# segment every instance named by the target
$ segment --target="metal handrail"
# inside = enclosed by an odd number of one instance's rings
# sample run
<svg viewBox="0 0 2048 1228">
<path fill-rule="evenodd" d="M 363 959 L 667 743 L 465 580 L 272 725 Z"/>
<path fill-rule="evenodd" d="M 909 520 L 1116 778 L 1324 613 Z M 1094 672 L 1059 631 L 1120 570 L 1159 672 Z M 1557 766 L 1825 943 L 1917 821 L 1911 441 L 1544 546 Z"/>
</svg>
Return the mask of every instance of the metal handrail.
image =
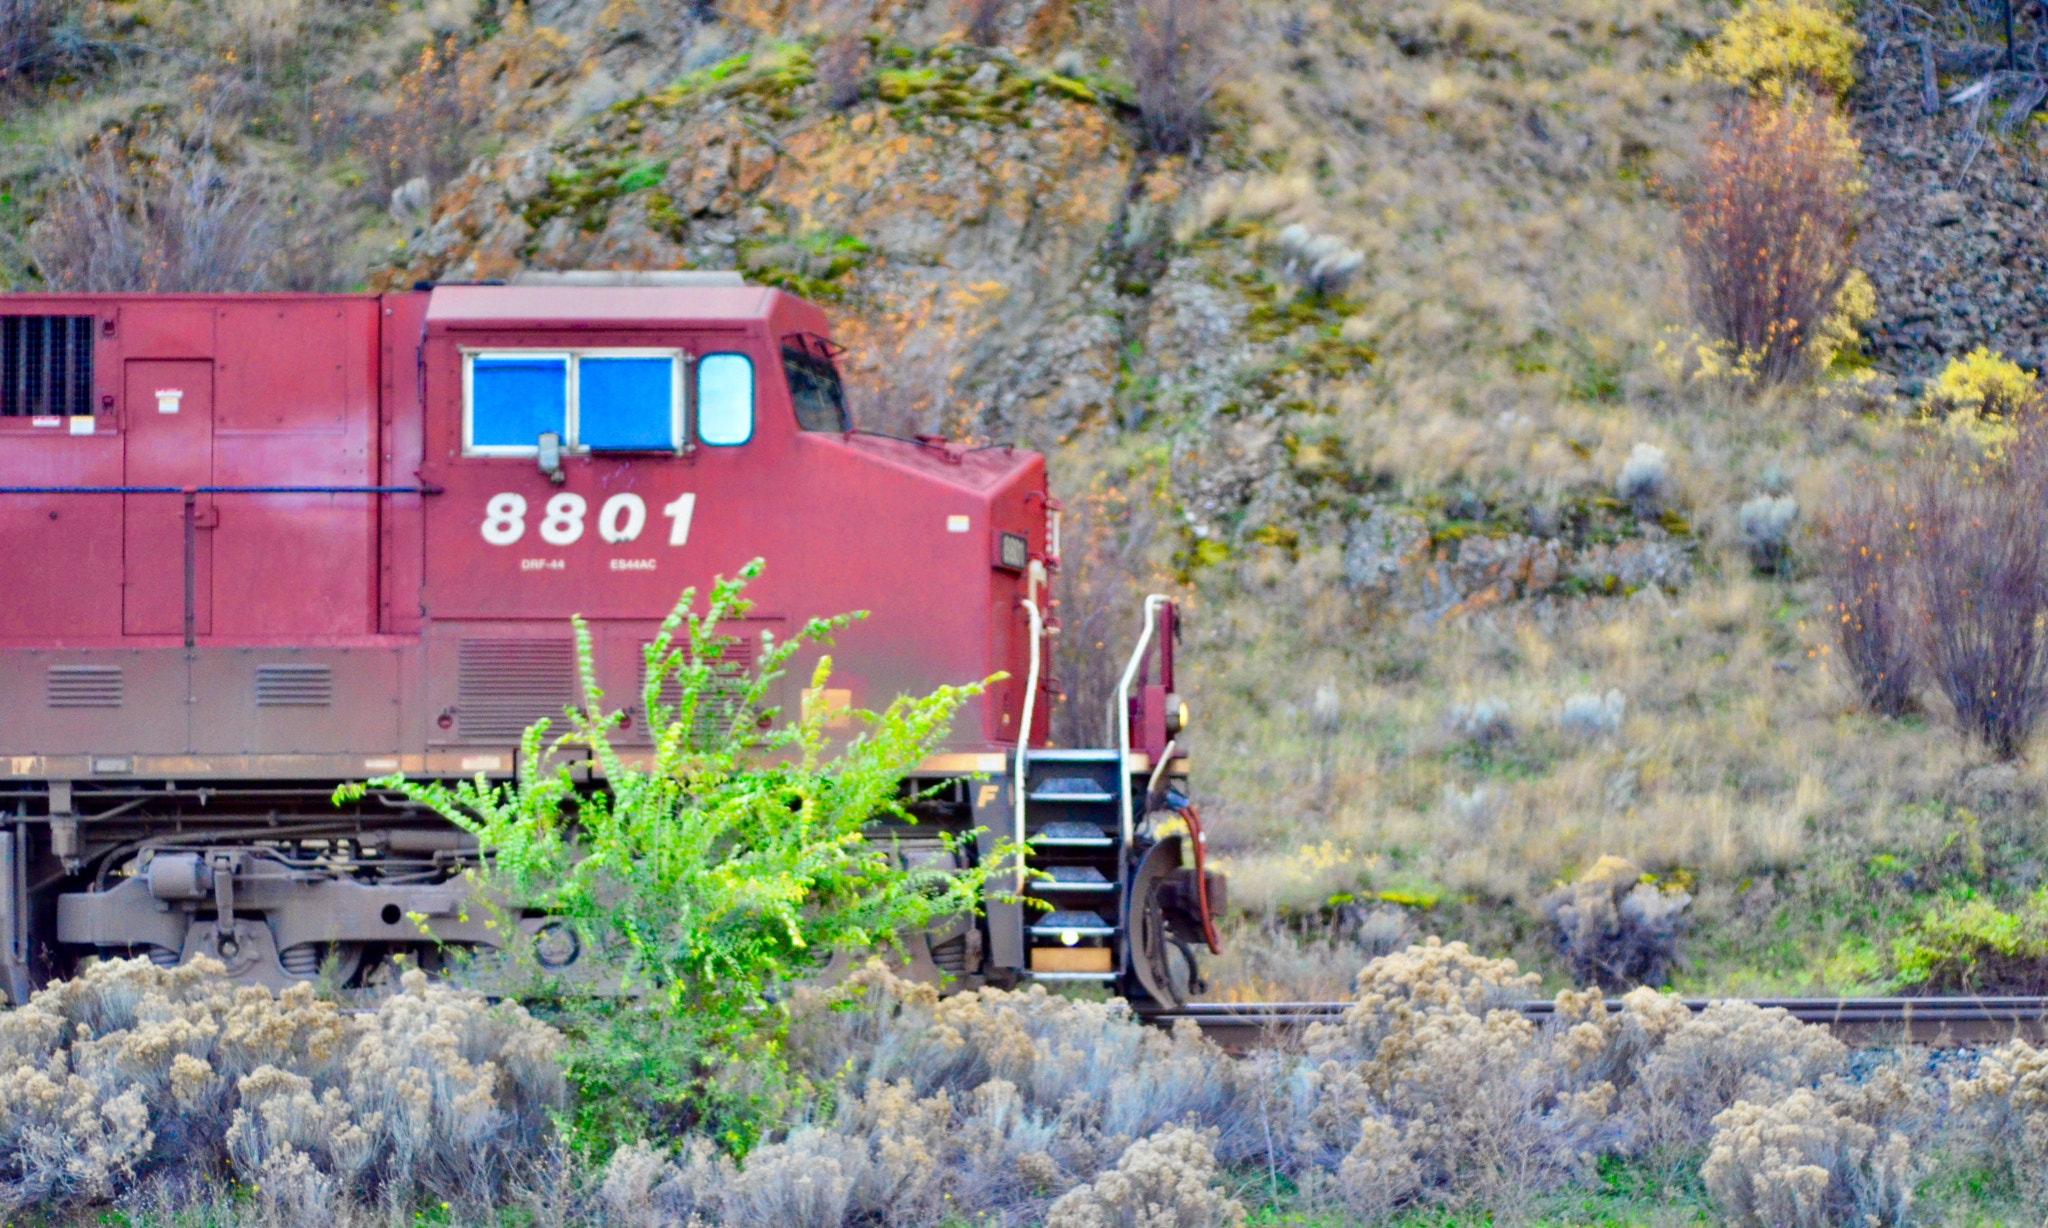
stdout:
<svg viewBox="0 0 2048 1228">
<path fill-rule="evenodd" d="M 1118 731 L 1119 760 L 1117 765 L 1122 840 L 1127 849 L 1133 837 L 1134 827 L 1133 800 L 1130 785 L 1129 760 L 1130 750 L 1129 693 L 1131 684 L 1142 664 L 1156 627 L 1156 612 L 1171 600 L 1163 594 L 1149 594 L 1144 598 L 1141 634 L 1119 682 L 1116 694 L 1116 720 Z"/>
<path fill-rule="evenodd" d="M 0 486 L 0 494 L 428 494 L 438 493 L 438 488 L 427 486 L 263 486 L 196 485 L 192 486 Z"/>
<path fill-rule="evenodd" d="M 1026 884 L 1028 873 L 1025 861 L 1026 839 L 1027 759 L 1041 666 L 1042 615 L 1036 602 L 1029 597 L 1019 601 L 1028 614 L 1031 630 L 1026 688 L 1021 716 L 1022 722 L 1015 758 L 1013 783 L 1015 836 L 1017 847 L 1017 889 L 1021 893 Z"/>
</svg>

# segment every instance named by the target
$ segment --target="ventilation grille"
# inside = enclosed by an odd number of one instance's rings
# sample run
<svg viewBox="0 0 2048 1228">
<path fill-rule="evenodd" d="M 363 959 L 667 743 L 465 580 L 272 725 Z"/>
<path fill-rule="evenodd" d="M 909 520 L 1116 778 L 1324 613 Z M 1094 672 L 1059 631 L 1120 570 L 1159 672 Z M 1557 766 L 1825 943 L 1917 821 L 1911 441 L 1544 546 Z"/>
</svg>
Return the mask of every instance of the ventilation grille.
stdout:
<svg viewBox="0 0 2048 1228">
<path fill-rule="evenodd" d="M 117 666 L 74 665 L 57 665 L 48 667 L 46 679 L 46 701 L 49 708 L 120 708 L 124 699 L 124 681 L 122 668 Z"/>
<path fill-rule="evenodd" d="M 333 680 L 331 667 L 323 664 L 273 664 L 256 666 L 255 697 L 257 707 L 331 707 L 333 702 Z"/>
<path fill-rule="evenodd" d="M 564 707 L 577 699 L 577 670 L 573 641 L 563 639 L 461 640 L 458 647 L 458 724 L 462 739 L 514 742 L 538 719 L 549 718 L 560 728 Z"/>
<path fill-rule="evenodd" d="M 92 415 L 93 316 L 0 316 L 0 417 Z"/>
<path fill-rule="evenodd" d="M 727 728 L 740 707 L 747 679 L 755 665 L 759 640 L 751 636 L 744 636 L 722 646 L 712 661 L 713 677 L 705 693 L 700 695 L 696 723 L 699 742 Z M 658 698 L 661 705 L 672 710 L 680 703 L 681 689 L 679 681 L 673 674 L 663 681 Z"/>
</svg>

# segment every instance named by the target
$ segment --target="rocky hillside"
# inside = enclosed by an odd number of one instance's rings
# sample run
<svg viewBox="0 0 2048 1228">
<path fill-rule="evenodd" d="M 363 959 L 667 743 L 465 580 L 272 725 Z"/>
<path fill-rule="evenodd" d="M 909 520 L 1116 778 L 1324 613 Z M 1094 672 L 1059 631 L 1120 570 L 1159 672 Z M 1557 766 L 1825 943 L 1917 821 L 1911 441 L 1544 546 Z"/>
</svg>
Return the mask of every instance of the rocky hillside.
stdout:
<svg viewBox="0 0 2048 1228">
<path fill-rule="evenodd" d="M 131 248 L 160 253 L 168 227 L 211 254 L 219 284 L 377 287 L 566 267 L 734 267 L 822 302 L 835 319 L 864 425 L 1019 442 L 1047 450 L 1076 520 L 1063 600 L 1066 733 L 1086 738 L 1137 592 L 1169 585 L 1190 601 L 1202 782 L 1250 919 L 1378 918 L 1343 933 L 1326 967 L 1357 966 L 1355 944 L 1423 927 L 1477 937 L 1553 971 L 1542 901 L 1555 883 L 1614 853 L 1691 897 L 1696 936 L 1680 977 L 1713 988 L 1875 985 L 1887 974 L 1888 945 L 1933 890 L 2027 891 L 2048 859 L 2025 817 L 2044 788 L 2031 769 L 1978 772 L 1937 720 L 1879 724 L 1848 713 L 1795 528 L 1790 561 L 1758 571 L 1741 505 L 1767 494 L 1796 526 L 1858 465 L 1897 452 L 1912 393 L 1949 353 L 1985 343 L 2042 362 L 2038 158 L 2029 127 L 1965 103 L 1926 115 L 1919 45 L 1865 12 L 1860 84 L 1845 102 L 1868 178 L 1862 261 L 1879 293 L 1866 354 L 1812 386 L 1761 394 L 1699 373 L 1671 197 L 1727 94 L 1686 67 L 1729 12 L 1703 0 L 1260 0 L 1194 5 L 1191 76 L 1221 81 L 1198 138 L 1172 151 L 1147 136 L 1141 88 L 1155 78 L 1114 5 L 1087 0 L 694 0 L 428 0 L 47 0 L 50 35 L 14 61 L 0 152 L 0 260 L 21 287 L 81 276 L 79 216 L 108 215 Z M 1283 959 L 1248 928 L 1239 991 L 1312 987 L 1326 966 L 1294 944 Z M 1975 51 L 1934 63 L 1942 98 L 1975 80 Z M 1978 855 L 1956 861 L 1963 814 Z"/>
</svg>

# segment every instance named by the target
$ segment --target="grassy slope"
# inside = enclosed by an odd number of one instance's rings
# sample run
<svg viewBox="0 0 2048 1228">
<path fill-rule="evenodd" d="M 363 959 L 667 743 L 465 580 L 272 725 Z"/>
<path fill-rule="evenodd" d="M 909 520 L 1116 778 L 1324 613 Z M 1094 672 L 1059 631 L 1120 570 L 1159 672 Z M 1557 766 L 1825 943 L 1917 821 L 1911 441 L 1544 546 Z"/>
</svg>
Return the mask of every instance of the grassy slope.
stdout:
<svg viewBox="0 0 2048 1228">
<path fill-rule="evenodd" d="M 828 8 L 737 2 L 709 26 L 655 1 L 543 5 L 533 25 L 509 8 L 308 0 L 285 40 L 262 43 L 238 8 L 139 0 L 91 8 L 100 63 L 13 105 L 0 149 L 16 229 L 43 205 L 56 153 L 98 130 L 212 127 L 215 141 L 290 210 L 317 285 L 498 272 L 512 264 L 735 263 L 825 298 L 852 340 L 865 412 L 892 425 L 938 425 L 1047 447 L 1076 516 L 1067 616 L 1068 729 L 1084 734 L 1135 591 L 1159 583 L 1188 597 L 1201 786 L 1240 901 L 1254 914 L 1318 921 L 1330 896 L 1387 893 L 1413 909 L 1404 923 L 1508 949 L 1557 978 L 1536 903 L 1554 881 L 1617 853 L 1697 896 L 1686 986 L 1710 991 L 1844 989 L 1881 982 L 1889 939 L 1932 891 L 2018 892 L 2042 876 L 2038 771 L 1980 773 L 1937 722 L 1878 723 L 1852 714 L 1829 667 L 1813 579 L 1754 577 L 1740 552 L 1733 511 L 1776 471 L 1810 511 L 1845 470 L 1897 449 L 1899 430 L 1854 383 L 1755 400 L 1683 376 L 1686 314 L 1670 209 L 1659 194 L 1709 120 L 1717 95 L 1678 72 L 1684 56 L 1726 13 L 1691 0 L 1246 4 L 1217 133 L 1196 161 L 1137 153 L 1112 24 L 1101 4 L 1012 3 L 1000 54 L 963 46 L 946 3 Z M 450 33 L 468 50 L 448 94 L 463 152 L 486 159 L 444 185 L 430 225 L 388 216 L 388 190 L 433 159 L 395 169 L 378 142 L 405 131 L 421 45 Z M 1365 949 L 1350 936 L 1276 948 L 1247 922 L 1225 993 L 1333 992 Z M 1363 271 L 1341 296 L 1299 296 L 1283 234 L 1297 224 L 1362 253 Z M 1622 460 L 1642 441 L 1667 452 L 1675 488 L 1670 517 L 1642 523 L 1610 497 Z M 814 80 L 822 41 L 848 30 L 872 35 L 865 98 L 841 112 Z M 1554 719 L 1568 695 L 1615 689 L 1628 717 L 1613 738 L 1575 740 Z M 1507 704 L 1517 735 L 1485 751 L 1448 731 L 1451 708 L 1481 699 Z M 338 96 L 353 126 L 322 126 Z"/>
</svg>

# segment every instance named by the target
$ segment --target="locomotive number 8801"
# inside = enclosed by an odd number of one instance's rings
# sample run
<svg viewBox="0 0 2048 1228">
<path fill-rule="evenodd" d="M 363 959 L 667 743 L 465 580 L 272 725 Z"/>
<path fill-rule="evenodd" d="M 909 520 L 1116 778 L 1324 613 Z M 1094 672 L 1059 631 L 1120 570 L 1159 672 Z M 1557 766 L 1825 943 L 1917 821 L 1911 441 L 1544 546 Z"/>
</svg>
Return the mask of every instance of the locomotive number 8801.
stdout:
<svg viewBox="0 0 2048 1228">
<path fill-rule="evenodd" d="M 1153 597 L 1135 615 L 1107 748 L 1048 744 L 1047 610 L 1058 561 L 1058 514 L 1039 454 L 864 434 L 849 419 L 824 316 L 812 303 L 723 274 L 564 274 L 378 296 L 194 295 L 10 296 L 0 302 L 0 571 L 13 581 L 0 604 L 0 983 L 14 1002 L 89 956 L 142 954 L 164 965 L 212 955 L 245 981 L 280 986 L 335 968 L 362 981 L 400 955 L 432 966 L 449 947 L 491 948 L 506 939 L 466 912 L 461 872 L 478 854 L 464 834 L 388 795 L 336 808 L 335 785 L 399 770 L 418 779 L 510 775 L 522 730 L 578 698 L 571 614 L 590 623 L 599 683 L 611 694 L 638 694 L 643 649 L 678 593 L 761 556 L 771 561 L 729 651 L 737 664 L 813 615 L 870 611 L 838 638 L 835 685 L 861 706 L 1003 671 L 914 778 L 931 830 L 983 830 L 979 856 L 1001 835 L 1028 841 L 1040 909 L 1002 900 L 908 940 L 912 971 L 956 985 L 1099 981 L 1145 1003 L 1175 1003 L 1196 983 L 1194 945 L 1212 946 L 1223 881 L 1201 865 L 1200 837 L 1154 831 L 1161 806 L 1186 809 L 1184 708 L 1174 690 L 1175 607 Z"/>
</svg>

